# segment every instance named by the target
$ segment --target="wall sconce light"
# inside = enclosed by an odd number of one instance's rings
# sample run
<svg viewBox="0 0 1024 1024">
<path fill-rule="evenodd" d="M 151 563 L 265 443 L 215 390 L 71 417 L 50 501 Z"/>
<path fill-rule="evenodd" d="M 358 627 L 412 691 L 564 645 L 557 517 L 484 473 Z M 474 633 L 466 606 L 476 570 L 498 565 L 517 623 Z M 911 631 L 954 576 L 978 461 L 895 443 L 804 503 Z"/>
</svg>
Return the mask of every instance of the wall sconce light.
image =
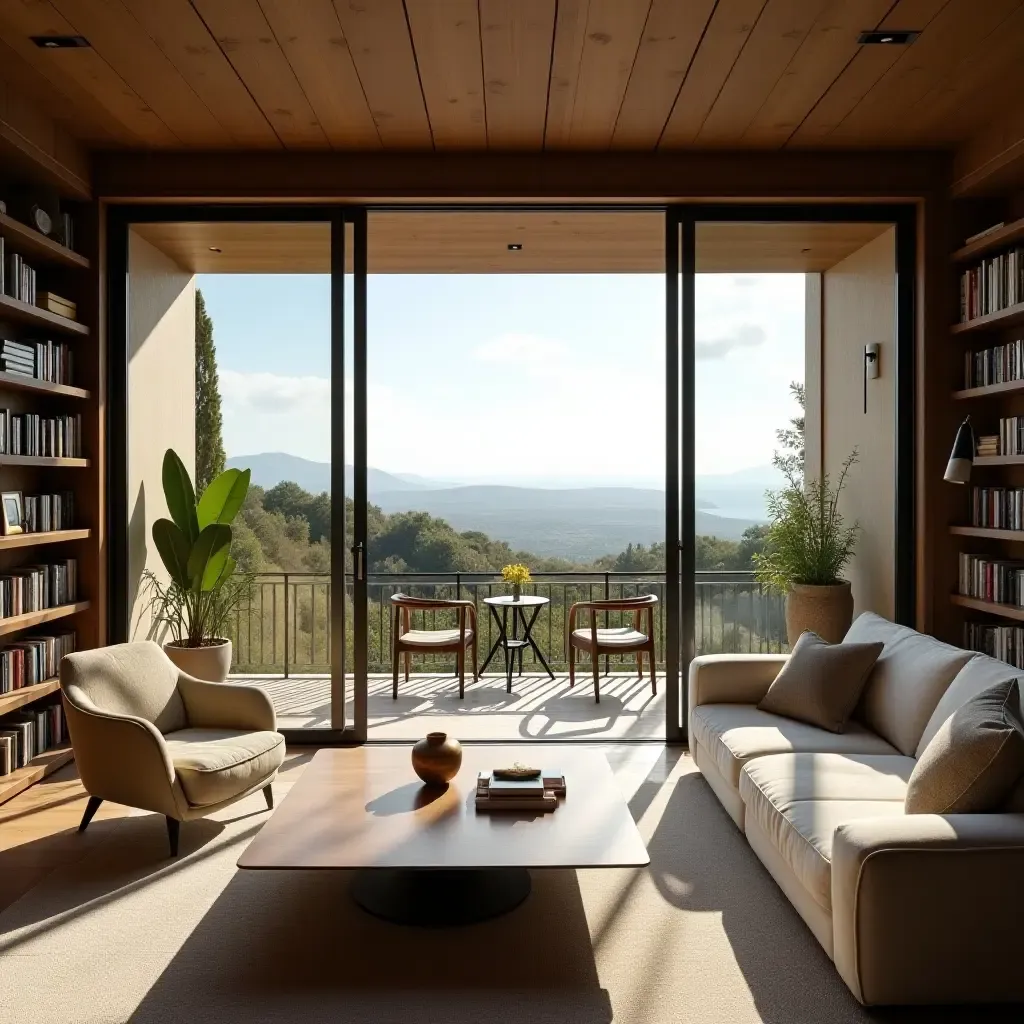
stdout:
<svg viewBox="0 0 1024 1024">
<path fill-rule="evenodd" d="M 871 343 L 864 346 L 863 387 L 863 412 L 867 415 L 867 380 L 876 379 L 880 376 L 879 353 L 880 347 L 878 343 Z"/>
<path fill-rule="evenodd" d="M 944 480 L 951 483 L 964 484 L 970 480 L 973 463 L 976 451 L 976 442 L 969 415 L 959 426 L 946 470 L 944 476 Z"/>
</svg>

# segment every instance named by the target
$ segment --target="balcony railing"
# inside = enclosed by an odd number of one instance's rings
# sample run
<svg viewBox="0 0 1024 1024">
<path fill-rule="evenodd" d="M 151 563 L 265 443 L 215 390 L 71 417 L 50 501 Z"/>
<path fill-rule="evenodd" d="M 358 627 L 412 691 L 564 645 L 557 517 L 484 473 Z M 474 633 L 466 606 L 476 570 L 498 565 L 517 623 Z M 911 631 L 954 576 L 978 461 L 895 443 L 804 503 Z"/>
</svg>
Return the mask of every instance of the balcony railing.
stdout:
<svg viewBox="0 0 1024 1024">
<path fill-rule="evenodd" d="M 275 573 L 257 575 L 251 602 L 237 609 L 230 630 L 234 646 L 233 673 L 284 675 L 329 673 L 332 657 L 330 621 L 334 596 L 330 573 Z M 787 649 L 783 598 L 756 581 L 751 572 L 697 572 L 695 580 L 695 653 L 779 652 Z M 576 601 L 624 597 L 653 593 L 659 597 L 654 624 L 658 665 L 663 668 L 665 656 L 665 573 L 583 572 L 579 573 L 537 573 L 523 592 L 547 597 L 550 603 L 542 608 L 531 633 L 554 671 L 567 671 L 565 625 L 570 605 Z M 368 671 L 391 671 L 392 595 L 399 592 L 424 597 L 472 599 L 477 609 L 481 665 L 498 634 L 484 598 L 509 592 L 495 573 L 370 573 L 368 579 Z M 414 656 L 415 670 L 433 672 L 454 669 L 454 654 Z M 345 589 L 346 663 L 350 665 L 353 651 L 352 576 L 347 576 Z M 442 628 L 456 624 L 453 616 L 443 610 L 418 614 L 413 628 Z M 628 613 L 603 613 L 599 626 L 628 625 Z M 636 664 L 631 654 L 604 659 L 607 671 Z M 523 670 L 540 670 L 531 651 L 526 651 Z M 487 670 L 503 671 L 500 652 Z M 590 621 L 586 615 L 576 626 L 585 627 Z"/>
</svg>

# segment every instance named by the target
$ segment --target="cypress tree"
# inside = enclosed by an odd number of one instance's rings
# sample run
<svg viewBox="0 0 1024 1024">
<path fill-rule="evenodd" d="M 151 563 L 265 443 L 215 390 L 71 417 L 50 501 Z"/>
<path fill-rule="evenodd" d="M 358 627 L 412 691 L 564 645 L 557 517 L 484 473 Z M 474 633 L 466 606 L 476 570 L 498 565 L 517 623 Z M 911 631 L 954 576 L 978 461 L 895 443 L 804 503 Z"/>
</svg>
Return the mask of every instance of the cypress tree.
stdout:
<svg viewBox="0 0 1024 1024">
<path fill-rule="evenodd" d="M 197 494 L 201 495 L 210 482 L 225 469 L 225 455 L 222 437 L 222 417 L 212 319 L 208 316 L 201 290 L 196 290 L 195 354 L 195 465 Z"/>
</svg>

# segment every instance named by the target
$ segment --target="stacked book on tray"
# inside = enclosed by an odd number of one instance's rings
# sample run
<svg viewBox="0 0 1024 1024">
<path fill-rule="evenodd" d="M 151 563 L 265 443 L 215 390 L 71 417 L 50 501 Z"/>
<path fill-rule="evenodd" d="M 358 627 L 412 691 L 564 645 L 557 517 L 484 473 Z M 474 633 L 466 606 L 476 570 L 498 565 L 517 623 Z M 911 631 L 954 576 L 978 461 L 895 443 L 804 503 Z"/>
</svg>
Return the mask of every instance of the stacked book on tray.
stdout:
<svg viewBox="0 0 1024 1024">
<path fill-rule="evenodd" d="M 476 808 L 483 811 L 533 811 L 544 812 L 556 809 L 558 805 L 558 798 L 566 794 L 565 777 L 559 773 L 545 770 L 533 778 L 515 778 L 497 777 L 494 772 L 479 772 L 476 796 Z"/>
<path fill-rule="evenodd" d="M 4 338 L 0 344 L 0 370 L 6 373 L 64 385 L 71 385 L 73 356 L 69 344 L 50 341 L 20 341 Z"/>
<path fill-rule="evenodd" d="M 68 559 L 59 563 L 22 567 L 0 576 L 0 619 L 61 606 L 75 601 L 77 590 L 77 563 L 75 559 Z"/>
<path fill-rule="evenodd" d="M 0 696 L 26 687 L 33 686 L 57 676 L 61 658 L 75 650 L 76 636 L 73 631 L 52 635 L 24 637 L 15 643 L 0 648 Z"/>
<path fill-rule="evenodd" d="M 0 776 L 7 775 L 20 768 L 24 768 L 35 757 L 50 748 L 67 742 L 67 732 L 62 707 L 58 702 L 48 706 L 7 716 L 0 721 Z"/>
<path fill-rule="evenodd" d="M 982 435 L 977 437 L 975 457 L 988 457 L 1000 455 L 1000 439 L 999 435 Z"/>
</svg>

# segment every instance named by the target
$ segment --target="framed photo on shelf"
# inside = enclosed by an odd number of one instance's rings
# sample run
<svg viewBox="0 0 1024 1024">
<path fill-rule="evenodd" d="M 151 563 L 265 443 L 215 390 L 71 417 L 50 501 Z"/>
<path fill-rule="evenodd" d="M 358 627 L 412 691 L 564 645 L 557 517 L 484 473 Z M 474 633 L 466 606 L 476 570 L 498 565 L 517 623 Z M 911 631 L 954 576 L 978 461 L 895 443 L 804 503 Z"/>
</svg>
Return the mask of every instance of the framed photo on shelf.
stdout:
<svg viewBox="0 0 1024 1024">
<path fill-rule="evenodd" d="M 10 492 L 0 492 L 0 509 L 2 513 L 0 517 L 0 524 L 4 537 L 24 533 L 23 512 L 23 496 L 21 491 L 12 491 Z"/>
</svg>

